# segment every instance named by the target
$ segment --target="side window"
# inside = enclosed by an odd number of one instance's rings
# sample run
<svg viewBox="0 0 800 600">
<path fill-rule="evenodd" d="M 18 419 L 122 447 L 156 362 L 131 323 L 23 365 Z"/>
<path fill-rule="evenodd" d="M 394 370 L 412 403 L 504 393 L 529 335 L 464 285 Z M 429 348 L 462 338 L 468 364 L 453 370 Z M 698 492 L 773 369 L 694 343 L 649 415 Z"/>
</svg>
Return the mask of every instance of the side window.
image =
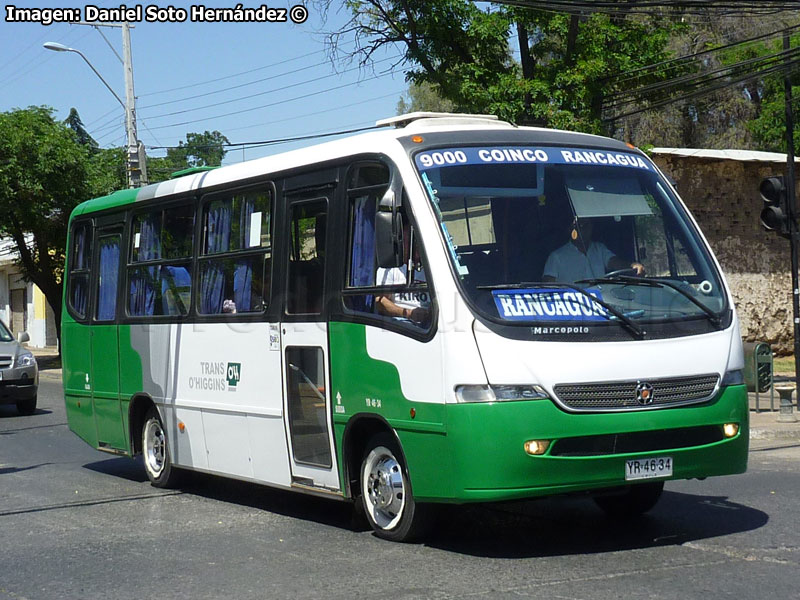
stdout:
<svg viewBox="0 0 800 600">
<path fill-rule="evenodd" d="M 99 243 L 99 251 L 97 297 L 97 301 L 95 318 L 99 321 L 113 321 L 116 317 L 117 295 L 119 275 L 120 253 L 120 235 L 100 236 Z"/>
<path fill-rule="evenodd" d="M 93 230 L 91 223 L 85 222 L 74 225 L 71 245 L 68 302 L 75 316 L 82 319 L 87 316 L 89 289 L 89 279 L 91 268 Z"/>
<path fill-rule="evenodd" d="M 381 268 L 377 266 L 375 246 L 375 217 L 378 203 L 388 188 L 390 176 L 388 168 L 384 165 L 369 164 L 354 166 L 348 182 L 348 193 L 350 224 L 349 265 L 345 289 L 343 293 L 345 306 L 348 310 L 419 330 L 426 330 L 431 324 L 432 301 L 425 273 L 422 246 L 407 213 L 403 215 L 404 229 L 404 265 L 393 268 Z"/>
<path fill-rule="evenodd" d="M 131 316 L 161 316 L 165 315 L 180 316 L 188 314 L 191 303 L 191 260 L 193 243 L 195 210 L 190 204 L 166 209 L 157 209 L 134 215 L 132 228 L 130 262 L 128 266 L 129 298 L 128 311 Z"/>
<path fill-rule="evenodd" d="M 327 212 L 327 200 L 315 200 L 313 201 L 293 204 L 291 208 L 289 260 L 286 308 L 287 314 L 319 314 L 323 309 Z"/>
<path fill-rule="evenodd" d="M 271 275 L 271 231 L 272 197 L 269 191 L 255 191 L 240 194 L 219 196 L 205 204 L 203 210 L 203 244 L 200 259 L 200 284 L 198 298 L 198 313 L 207 315 L 260 312 L 266 308 Z"/>
</svg>

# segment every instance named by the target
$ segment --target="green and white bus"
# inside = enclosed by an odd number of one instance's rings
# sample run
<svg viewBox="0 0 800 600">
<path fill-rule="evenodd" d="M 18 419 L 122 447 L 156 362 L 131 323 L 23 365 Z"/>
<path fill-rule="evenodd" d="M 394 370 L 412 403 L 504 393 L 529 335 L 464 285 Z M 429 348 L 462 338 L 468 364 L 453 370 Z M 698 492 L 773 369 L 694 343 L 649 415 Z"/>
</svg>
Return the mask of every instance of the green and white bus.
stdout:
<svg viewBox="0 0 800 600">
<path fill-rule="evenodd" d="M 182 177 L 84 202 L 71 214 L 62 329 L 65 402 L 70 429 L 98 450 L 132 456 L 140 453 L 153 486 L 172 486 L 183 470 L 204 472 L 360 503 L 377 535 L 397 541 L 420 537 L 437 505 L 510 500 L 579 492 L 591 494 L 601 508 L 614 515 L 635 515 L 653 507 L 667 481 L 745 472 L 748 448 L 748 413 L 740 335 L 732 299 L 719 266 L 692 217 L 657 167 L 642 152 L 615 140 L 584 134 L 516 126 L 486 116 L 416 113 L 382 121 L 374 132 Z"/>
</svg>

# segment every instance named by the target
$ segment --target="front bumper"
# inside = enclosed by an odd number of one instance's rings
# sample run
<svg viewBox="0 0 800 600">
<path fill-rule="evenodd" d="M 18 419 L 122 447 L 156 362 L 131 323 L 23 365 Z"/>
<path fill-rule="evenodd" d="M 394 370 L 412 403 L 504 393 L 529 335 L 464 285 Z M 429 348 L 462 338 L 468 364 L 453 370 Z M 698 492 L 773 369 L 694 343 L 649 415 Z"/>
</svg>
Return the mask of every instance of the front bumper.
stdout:
<svg viewBox="0 0 800 600">
<path fill-rule="evenodd" d="M 9 368 L 0 370 L 2 377 L 0 380 L 0 404 L 4 404 L 15 403 L 19 401 L 32 399 L 36 396 L 38 388 L 38 367 L 34 365 L 29 367 Z"/>
<path fill-rule="evenodd" d="M 419 500 L 464 502 L 510 500 L 612 487 L 625 485 L 625 461 L 634 458 L 672 457 L 674 465 L 673 475 L 668 479 L 686 479 L 740 473 L 746 471 L 749 442 L 749 416 L 745 386 L 733 386 L 722 389 L 712 401 L 698 405 L 649 411 L 633 411 L 622 413 L 573 414 L 564 412 L 548 400 L 447 405 L 447 435 L 434 438 L 399 431 L 404 446 L 415 495 Z M 550 451 L 540 456 L 528 456 L 523 449 L 525 441 L 533 439 L 563 440 L 568 438 L 582 442 L 593 436 L 610 436 L 630 434 L 636 438 L 670 438 L 670 432 L 683 432 L 705 427 L 718 427 L 731 422 L 740 424 L 739 432 L 734 437 L 701 443 L 632 452 L 600 453 L 581 455 L 553 455 Z M 416 447 L 423 439 L 426 443 L 425 456 Z M 432 450 L 437 460 L 430 460 Z"/>
</svg>

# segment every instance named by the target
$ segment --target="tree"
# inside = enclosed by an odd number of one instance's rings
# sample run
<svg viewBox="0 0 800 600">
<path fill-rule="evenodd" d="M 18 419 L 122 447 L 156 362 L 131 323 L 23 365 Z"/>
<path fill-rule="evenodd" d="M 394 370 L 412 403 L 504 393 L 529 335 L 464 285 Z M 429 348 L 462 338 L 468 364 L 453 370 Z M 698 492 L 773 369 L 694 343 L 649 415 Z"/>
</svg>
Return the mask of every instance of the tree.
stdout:
<svg viewBox="0 0 800 600">
<path fill-rule="evenodd" d="M 41 106 L 0 113 L 0 215 L 0 235 L 11 236 L 20 255 L 19 265 L 25 278 L 33 282 L 40 288 L 54 312 L 57 333 L 60 340 L 60 326 L 62 287 L 67 226 L 71 210 L 87 197 L 87 150 L 79 143 L 75 132 L 66 125 L 54 120 L 52 108 Z M 32 244 L 26 244 L 26 233 L 32 237 Z"/>
<path fill-rule="evenodd" d="M 228 138 L 216 130 L 212 132 L 206 131 L 202 133 L 187 133 L 186 142 L 180 141 L 178 147 L 168 149 L 167 156 L 169 161 L 184 168 L 188 167 L 211 166 L 219 166 L 226 153 L 224 144 L 229 144 Z"/>
<path fill-rule="evenodd" d="M 128 184 L 127 179 L 127 149 L 123 147 L 98 149 L 90 155 L 87 166 L 87 178 L 88 198 L 94 198 L 107 195 L 117 190 L 126 188 Z"/>
<path fill-rule="evenodd" d="M 617 134 L 637 145 L 679 146 L 701 148 L 735 148 L 784 151 L 783 77 L 775 74 L 766 76 L 758 73 L 775 65 L 774 55 L 781 51 L 780 35 L 774 36 L 782 28 L 800 23 L 796 15 L 784 12 L 769 19 L 754 19 L 750 17 L 737 17 L 696 19 L 671 37 L 669 47 L 673 55 L 680 57 L 691 57 L 696 53 L 701 53 L 685 63 L 689 68 L 680 71 L 668 66 L 670 79 L 685 75 L 700 82 L 698 88 L 673 85 L 664 90 L 678 102 L 620 120 L 617 124 Z M 792 35 L 792 47 L 797 48 L 800 43 L 800 35 Z M 636 110 L 647 106 L 647 102 L 640 98 L 640 107 L 630 107 Z M 681 99 L 688 91 L 699 95 Z M 628 85 L 639 85 L 635 80 L 629 80 Z"/>
<path fill-rule="evenodd" d="M 83 123 L 76 108 L 73 107 L 64 122 L 68 127 L 74 131 L 80 144 L 86 147 L 92 152 L 98 151 L 99 146 L 98 144 L 85 128 Z"/>
<path fill-rule="evenodd" d="M 410 83 L 406 94 L 406 98 L 402 97 L 398 100 L 397 111 L 397 115 L 420 111 L 443 112 L 451 112 L 455 109 L 453 102 L 441 97 L 432 84 L 423 81 L 419 83 Z"/>
<path fill-rule="evenodd" d="M 229 139 L 218 131 L 199 133 L 187 133 L 185 142 L 180 140 L 178 147 L 169 148 L 165 157 L 154 157 L 148 158 L 148 179 L 153 183 L 169 179 L 174 172 L 193 167 L 212 166 L 219 166 L 227 152 L 225 145 L 229 143 Z"/>
<path fill-rule="evenodd" d="M 603 131 L 602 110 L 604 95 L 615 91 L 615 77 L 623 72 L 663 60 L 667 55 L 666 46 L 674 23 L 620 11 L 612 16 L 605 14 L 570 15 L 525 8 L 506 9 L 490 3 L 486 9 L 466 0 L 348 0 L 345 5 L 352 15 L 344 27 L 330 36 L 332 46 L 339 49 L 344 38 L 354 37 L 356 48 L 346 56 L 368 64 L 375 53 L 387 46 L 399 46 L 410 69 L 406 78 L 415 83 L 427 82 L 434 85 L 440 95 L 453 103 L 457 111 L 491 113 L 516 123 L 541 125 L 595 132 Z M 321 0 L 322 8 L 327 9 L 330 0 Z M 516 48 L 509 46 L 509 39 L 515 39 Z M 651 79 L 665 76 L 656 72 Z"/>
</svg>

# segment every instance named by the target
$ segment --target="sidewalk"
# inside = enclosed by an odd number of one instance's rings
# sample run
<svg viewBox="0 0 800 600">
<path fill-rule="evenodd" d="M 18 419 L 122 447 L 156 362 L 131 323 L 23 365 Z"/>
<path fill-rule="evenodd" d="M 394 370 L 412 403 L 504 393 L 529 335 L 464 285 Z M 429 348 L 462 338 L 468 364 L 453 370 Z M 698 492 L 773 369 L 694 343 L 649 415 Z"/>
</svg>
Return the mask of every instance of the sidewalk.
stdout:
<svg viewBox="0 0 800 600">
<path fill-rule="evenodd" d="M 773 410 L 771 410 L 769 392 L 759 394 L 758 411 L 756 409 L 756 394 L 750 391 L 749 395 L 750 413 L 750 440 L 772 440 L 795 441 L 800 442 L 800 412 L 797 407 L 797 397 L 796 393 L 792 396 L 793 404 L 793 417 L 798 420 L 789 423 L 777 422 L 780 414 L 780 401 L 778 393 L 774 393 Z M 776 383 L 788 382 L 790 378 L 775 376 Z"/>
<path fill-rule="evenodd" d="M 53 347 L 47 347 L 45 348 L 28 348 L 34 355 L 38 364 L 40 376 L 52 378 L 61 378 L 61 358 L 58 353 L 57 348 Z"/>
</svg>

